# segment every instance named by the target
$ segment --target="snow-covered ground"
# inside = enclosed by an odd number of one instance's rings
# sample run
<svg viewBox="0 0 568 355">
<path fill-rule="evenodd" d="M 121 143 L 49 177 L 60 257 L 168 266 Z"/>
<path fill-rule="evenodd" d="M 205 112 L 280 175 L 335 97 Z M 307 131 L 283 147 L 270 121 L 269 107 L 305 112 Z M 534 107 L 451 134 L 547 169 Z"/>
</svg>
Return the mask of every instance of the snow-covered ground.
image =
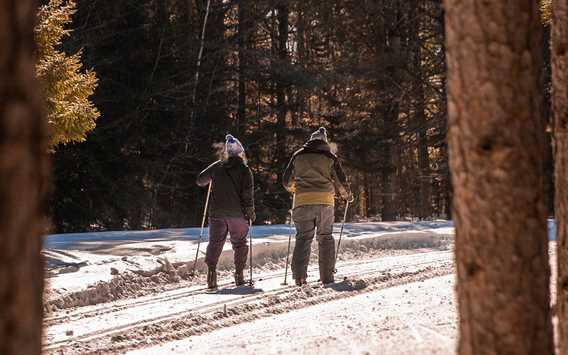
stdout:
<svg viewBox="0 0 568 355">
<path fill-rule="evenodd" d="M 456 317 L 453 287 L 454 283 L 454 275 L 448 275 L 359 295 L 306 308 L 214 331 L 193 337 L 130 352 L 131 355 L 175 354 L 209 354 L 230 353 L 267 354 L 454 354 L 456 335 Z"/>
<path fill-rule="evenodd" d="M 352 306 L 346 306 L 327 321 L 340 321 L 328 334 L 347 332 L 357 326 L 368 328 L 370 322 L 378 322 L 382 317 L 369 318 L 381 307 L 385 307 L 382 331 L 389 330 L 389 315 L 397 314 L 396 305 L 415 303 L 417 308 L 405 310 L 423 323 L 428 322 L 428 314 L 420 310 L 430 308 L 433 300 L 451 299 L 444 295 L 452 293 L 450 284 L 443 283 L 430 287 L 433 291 L 429 299 L 418 292 L 402 298 L 397 294 L 381 294 L 396 286 L 418 284 L 409 289 L 421 289 L 420 282 L 453 274 L 453 254 L 451 250 L 430 251 L 420 250 L 412 254 L 343 261 L 338 264 L 337 282 L 329 287 L 322 287 L 317 280 L 317 267 L 312 265 L 309 276 L 309 284 L 303 288 L 281 285 L 283 271 L 257 274 L 255 287 L 232 287 L 228 279 L 221 279 L 221 290 L 213 294 L 205 292 L 202 284 L 132 299 L 123 300 L 54 313 L 46 319 L 46 354 L 82 354 L 119 353 L 154 346 L 161 348 L 147 350 L 147 354 L 165 354 L 172 348 L 180 350 L 169 342 L 208 334 L 225 328 L 240 327 L 247 330 L 249 325 L 256 327 L 254 321 L 271 318 L 273 327 L 282 322 L 280 316 L 296 309 L 307 320 L 320 313 L 312 306 L 352 298 L 370 295 L 371 299 L 390 298 L 383 303 L 353 305 L 359 307 L 370 307 L 365 310 L 360 308 L 352 315 L 349 311 Z M 303 353 L 303 342 L 308 339 L 312 350 L 306 353 L 318 353 L 317 349 L 321 328 L 315 328 L 307 339 L 294 332 L 294 326 L 290 325 L 287 340 L 283 337 L 280 344 L 297 342 L 296 353 Z M 251 345 L 251 352 L 262 353 L 274 353 L 279 348 L 262 350 L 262 344 L 253 336 L 239 339 L 242 352 L 248 353 L 247 344 Z M 322 341 L 330 351 L 333 346 L 333 339 L 323 335 Z M 223 353 L 227 350 L 217 342 L 218 348 L 211 347 L 209 353 Z M 201 350 L 188 348 L 184 346 L 180 352 L 201 354 Z M 393 327 L 391 336 L 385 333 L 386 339 L 403 336 Z M 361 318 L 358 323 L 340 324 L 355 318 Z M 396 345 L 397 339 L 391 339 L 390 347 Z M 286 353 L 295 350 L 289 347 L 282 350 Z M 264 337 L 270 336 L 270 329 L 265 330 Z M 369 346 L 362 341 L 360 347 Z M 199 342 L 204 348 L 208 344 Z M 404 313 L 398 313 L 402 320 Z M 232 344 L 226 344 L 231 350 Z"/>
<path fill-rule="evenodd" d="M 314 241 L 307 287 L 294 287 L 288 271 L 288 285 L 283 285 L 290 227 L 286 225 L 258 226 L 253 227 L 254 286 L 232 287 L 232 253 L 228 242 L 220 260 L 220 291 L 208 294 L 205 287 L 203 256 L 207 243 L 206 228 L 195 276 L 191 274 L 200 230 L 196 228 L 149 231 L 91 233 L 46 236 L 44 246 L 48 269 L 47 294 L 45 300 L 46 317 L 45 350 L 46 354 L 208 354 L 233 353 L 270 354 L 454 354 L 456 338 L 456 318 L 454 294 L 453 224 L 446 221 L 411 223 L 353 223 L 346 226 L 338 263 L 335 284 L 325 288 L 318 282 L 317 245 Z M 554 222 L 549 222 L 549 238 L 554 240 Z M 335 225 L 335 235 L 339 235 L 339 225 Z"/>
<path fill-rule="evenodd" d="M 145 231 L 81 233 L 48 235 L 44 241 L 44 253 L 48 267 L 48 284 L 52 295 L 75 292 L 101 281 L 108 282 L 112 280 L 111 267 L 121 274 L 130 270 L 148 270 L 157 267 L 157 259 L 167 260 L 171 263 L 186 262 L 194 259 L 200 232 L 200 228 L 188 228 L 184 229 L 170 229 Z M 344 240 L 407 234 L 434 234 L 449 235 L 453 234 L 452 222 L 443 221 L 410 223 L 403 222 L 381 223 L 374 222 L 346 224 L 344 232 Z M 291 227 L 287 225 L 271 225 L 252 227 L 253 245 L 266 245 L 270 243 L 287 243 Z M 200 258 L 207 247 L 208 229 L 205 227 L 203 239 L 200 249 Z M 339 235 L 339 225 L 335 225 L 335 235 Z M 230 243 L 226 243 L 225 250 L 231 250 Z"/>
<path fill-rule="evenodd" d="M 256 226 L 252 229 L 255 287 L 231 287 L 232 254 L 229 242 L 221 258 L 220 291 L 213 294 L 207 293 L 204 286 L 202 255 L 198 264 L 198 276 L 190 276 L 188 272 L 195 257 L 199 228 L 134 232 L 113 232 L 55 235 L 46 236 L 44 244 L 44 253 L 48 262 L 48 292 L 45 300 L 47 309 L 45 349 L 47 353 L 60 354 L 119 353 L 149 347 L 146 353 L 167 353 L 172 346 L 179 353 L 203 353 L 202 348 L 186 348 L 184 343 L 170 345 L 171 341 L 188 341 L 201 345 L 200 338 L 234 329 L 238 332 L 263 327 L 262 320 L 278 324 L 280 315 L 297 310 L 285 316 L 303 315 L 306 322 L 314 315 L 321 314 L 317 309 L 331 302 L 354 302 L 386 296 L 399 285 L 407 285 L 451 274 L 453 270 L 453 228 L 449 221 L 411 223 L 355 223 L 346 225 L 338 265 L 337 283 L 330 287 L 323 287 L 318 283 L 317 242 L 314 246 L 308 286 L 301 288 L 282 284 L 290 229 L 289 225 Z M 272 342 L 271 348 L 263 348 L 263 337 L 271 337 L 268 327 L 266 332 L 258 338 L 243 338 L 236 349 L 246 347 L 246 352 L 289 352 L 285 340 Z M 310 335 L 315 347 L 306 346 L 306 353 L 317 352 L 318 327 Z M 333 338 L 324 338 L 321 344 L 324 354 L 334 349 Z M 207 228 L 200 250 L 205 251 L 207 243 Z M 330 332 L 343 332 L 342 328 L 341 321 Z M 225 352 L 211 346 L 210 353 Z M 347 319 L 357 314 L 340 313 Z M 284 331 L 294 334 L 293 328 Z M 340 226 L 336 225 L 336 237 Z M 288 282 L 292 283 L 288 270 Z M 164 347 L 151 350 L 153 346 Z"/>
<path fill-rule="evenodd" d="M 318 283 L 317 246 L 315 242 L 307 287 L 300 288 L 282 284 L 290 229 L 287 225 L 257 226 L 253 227 L 254 287 L 231 287 L 232 253 L 228 242 L 220 261 L 220 291 L 212 294 L 205 292 L 203 254 L 207 244 L 206 228 L 196 275 L 190 274 L 200 232 L 197 228 L 126 232 L 112 232 L 54 235 L 45 237 L 44 248 L 49 276 L 47 281 L 45 351 L 49 354 L 110 354 L 131 352 L 135 354 L 212 354 L 232 352 L 258 354 L 358 354 L 454 354 L 456 331 L 456 317 L 453 287 L 453 227 L 450 221 L 411 223 L 354 223 L 346 225 L 335 284 L 324 288 Z M 548 228 L 553 240 L 554 225 L 551 221 Z M 339 235 L 339 225 L 335 226 L 335 235 Z"/>
</svg>

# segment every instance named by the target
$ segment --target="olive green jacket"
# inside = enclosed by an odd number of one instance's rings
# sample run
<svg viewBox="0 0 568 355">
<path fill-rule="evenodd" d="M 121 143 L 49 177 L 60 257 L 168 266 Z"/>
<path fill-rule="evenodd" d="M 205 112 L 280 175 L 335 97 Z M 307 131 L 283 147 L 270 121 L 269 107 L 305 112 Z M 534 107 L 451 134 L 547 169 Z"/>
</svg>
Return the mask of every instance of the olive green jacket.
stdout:
<svg viewBox="0 0 568 355">
<path fill-rule="evenodd" d="M 347 179 L 340 162 L 336 155 L 331 152 L 329 144 L 322 140 L 311 140 L 306 143 L 303 148 L 294 153 L 283 174 L 283 185 L 289 191 L 295 192 L 295 206 L 323 204 L 324 205 L 334 205 L 334 199 L 336 188 L 349 190 Z"/>
</svg>

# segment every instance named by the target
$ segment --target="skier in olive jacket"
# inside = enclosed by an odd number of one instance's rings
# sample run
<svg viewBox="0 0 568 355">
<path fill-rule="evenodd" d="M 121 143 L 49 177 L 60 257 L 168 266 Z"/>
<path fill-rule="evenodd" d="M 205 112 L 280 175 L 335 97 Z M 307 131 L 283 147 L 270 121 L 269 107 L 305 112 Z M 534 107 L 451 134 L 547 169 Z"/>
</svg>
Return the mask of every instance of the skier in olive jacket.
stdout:
<svg viewBox="0 0 568 355">
<path fill-rule="evenodd" d="M 297 230 L 296 239 L 291 266 L 294 278 L 298 286 L 305 284 L 307 277 L 307 271 L 312 241 L 317 230 L 317 237 L 319 248 L 319 260 L 320 281 L 325 284 L 334 282 L 335 256 L 335 243 L 333 238 L 334 206 L 335 191 L 338 190 L 344 199 L 349 199 L 351 195 L 346 176 L 336 155 L 332 153 L 328 141 L 326 129 L 322 127 L 312 134 L 310 138 L 303 148 L 294 153 L 283 175 L 283 184 L 286 189 L 295 194 L 295 203 L 293 207 L 293 219 Z"/>
<path fill-rule="evenodd" d="M 209 213 L 209 243 L 207 247 L 205 260 L 208 267 L 208 273 L 207 280 L 209 289 L 217 289 L 217 278 L 216 267 L 228 234 L 234 251 L 235 275 L 235 284 L 239 286 L 245 284 L 243 272 L 246 264 L 248 252 L 247 237 L 249 227 L 248 220 L 252 222 L 256 219 L 254 206 L 253 175 L 247 163 L 242 143 L 231 135 L 227 135 L 226 139 L 223 159 L 215 162 L 200 173 L 197 179 L 197 184 L 202 187 L 212 183 L 211 197 Z"/>
</svg>

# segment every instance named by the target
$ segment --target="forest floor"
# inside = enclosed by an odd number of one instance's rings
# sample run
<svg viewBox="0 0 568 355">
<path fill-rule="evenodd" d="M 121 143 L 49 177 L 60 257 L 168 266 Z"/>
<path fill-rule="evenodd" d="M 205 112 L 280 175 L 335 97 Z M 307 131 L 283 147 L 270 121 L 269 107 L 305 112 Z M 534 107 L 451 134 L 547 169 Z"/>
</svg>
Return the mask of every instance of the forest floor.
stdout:
<svg viewBox="0 0 568 355">
<path fill-rule="evenodd" d="M 96 233 L 87 235 L 48 236 L 45 253 L 51 255 L 49 290 L 45 300 L 46 312 L 45 353 L 50 354 L 105 354 L 122 353 L 145 354 L 214 354 L 232 352 L 259 354 L 321 354 L 340 353 L 369 354 L 454 354 L 456 334 L 456 318 L 454 294 L 453 230 L 449 222 L 421 223 L 362 223 L 348 225 L 334 285 L 324 287 L 318 282 L 317 249 L 311 259 L 308 285 L 299 288 L 288 278 L 289 285 L 283 285 L 288 230 L 286 226 L 257 227 L 254 232 L 254 286 L 232 286 L 230 244 L 221 261 L 220 290 L 215 293 L 207 293 L 202 271 L 192 278 L 187 271 L 195 254 L 195 230 L 162 231 L 109 234 Z M 70 259 L 60 260 L 55 256 L 64 254 L 81 265 L 66 271 Z M 151 245 L 179 248 L 179 253 L 166 248 L 158 254 Z"/>
</svg>

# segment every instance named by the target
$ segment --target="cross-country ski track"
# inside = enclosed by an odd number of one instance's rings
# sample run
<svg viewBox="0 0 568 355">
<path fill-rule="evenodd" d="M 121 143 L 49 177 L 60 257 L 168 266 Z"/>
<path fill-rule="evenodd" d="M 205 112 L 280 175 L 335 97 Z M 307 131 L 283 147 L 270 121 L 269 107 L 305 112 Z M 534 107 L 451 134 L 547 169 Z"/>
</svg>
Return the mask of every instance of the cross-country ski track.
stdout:
<svg viewBox="0 0 568 355">
<path fill-rule="evenodd" d="M 221 279 L 219 291 L 215 293 L 207 293 L 204 284 L 176 289 L 158 294 L 79 308 L 75 310 L 59 311 L 45 319 L 46 331 L 45 352 L 49 354 L 97 354 L 119 353 L 206 333 L 218 329 L 295 310 L 322 303 L 449 274 L 453 272 L 453 255 L 451 251 L 429 251 L 405 255 L 343 261 L 339 263 L 335 284 L 327 287 L 319 286 L 317 264 L 310 267 L 308 285 L 301 288 L 295 287 L 289 273 L 287 285 L 282 285 L 284 270 L 254 274 L 255 288 L 247 286 L 235 288 L 230 279 Z"/>
</svg>

